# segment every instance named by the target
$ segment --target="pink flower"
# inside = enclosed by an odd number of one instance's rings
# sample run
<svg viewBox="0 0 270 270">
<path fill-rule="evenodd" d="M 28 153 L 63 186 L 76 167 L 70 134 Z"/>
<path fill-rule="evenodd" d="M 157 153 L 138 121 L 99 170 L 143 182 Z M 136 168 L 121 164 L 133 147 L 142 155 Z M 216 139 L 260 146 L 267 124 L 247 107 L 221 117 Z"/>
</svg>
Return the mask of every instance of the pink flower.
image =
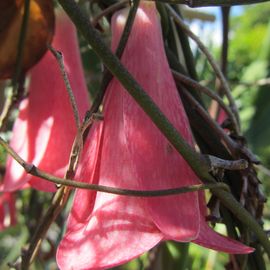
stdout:
<svg viewBox="0 0 270 270">
<path fill-rule="evenodd" d="M 193 242 L 206 247 L 230 253 L 250 253 L 252 249 L 238 242 L 222 236 L 214 232 L 207 224 L 205 220 L 206 210 L 204 194 L 196 192 L 166 197 L 150 198 L 139 198 L 100 193 L 78 189 L 75 194 L 73 206 L 68 221 L 66 233 L 58 248 L 57 255 L 57 262 L 60 269 L 106 269 L 126 262 L 142 254 L 164 240 L 173 240 L 183 242 Z M 142 110 L 124 89 L 115 77 L 108 87 L 106 94 L 103 113 L 104 121 L 95 123 L 88 136 L 82 157 L 80 170 L 77 176 L 78 180 L 97 184 L 130 189 L 143 190 L 165 189 L 198 184 L 199 180 L 185 161 L 175 150 Z M 193 141 L 189 125 L 165 56 L 159 21 L 154 4 L 150 2 L 141 2 L 128 43 L 122 58 L 122 62 L 144 88 L 191 146 Z M 112 18 L 112 49 L 116 49 L 126 18 L 126 11 L 121 11 Z"/>
<path fill-rule="evenodd" d="M 10 144 L 13 149 L 23 158 L 28 162 L 32 163 L 41 169 L 60 177 L 63 177 L 68 163 L 71 147 L 76 133 L 76 127 L 72 109 L 59 67 L 58 63 L 52 53 L 48 51 L 39 63 L 30 70 L 30 76 L 29 97 L 21 102 L 19 110 L 19 115 L 14 124 L 13 133 Z M 61 11 L 57 16 L 56 21 L 56 31 L 52 46 L 63 53 L 65 67 L 76 99 L 81 119 L 89 106 L 89 101 L 81 63 L 79 50 L 77 42 L 76 30 L 69 18 Z M 6 172 L 1 190 L 10 191 L 30 186 L 43 191 L 55 191 L 55 186 L 51 183 L 26 173 L 16 161 L 9 157 L 7 163 Z"/>
<path fill-rule="evenodd" d="M 1 231 L 11 226 L 16 224 L 16 214 L 15 201 L 14 194 L 12 193 L 8 193 L 8 192 L 0 195 L 0 231 Z"/>
</svg>

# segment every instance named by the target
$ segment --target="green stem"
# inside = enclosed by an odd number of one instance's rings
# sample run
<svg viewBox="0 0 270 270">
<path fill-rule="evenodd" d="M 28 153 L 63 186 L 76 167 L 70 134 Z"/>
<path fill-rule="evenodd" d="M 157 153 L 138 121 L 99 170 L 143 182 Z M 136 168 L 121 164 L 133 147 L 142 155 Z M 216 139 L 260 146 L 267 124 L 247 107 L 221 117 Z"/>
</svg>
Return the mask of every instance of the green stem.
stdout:
<svg viewBox="0 0 270 270">
<path fill-rule="evenodd" d="M 189 145 L 172 125 L 152 100 L 124 67 L 119 60 L 110 50 L 103 41 L 99 34 L 92 26 L 89 22 L 87 15 L 81 10 L 74 0 L 59 0 L 59 2 L 81 32 L 87 41 L 99 56 L 110 71 L 122 84 L 125 88 L 141 107 L 170 142 L 189 164 L 202 181 L 209 183 L 214 183 L 215 179 L 208 172 L 208 165 L 204 158 L 200 155 Z M 212 190 L 213 194 L 217 196 L 226 207 L 232 211 L 235 215 L 237 217 L 253 231 L 254 231 L 270 257 L 270 243 L 266 235 L 261 227 L 253 218 L 248 211 L 241 206 L 229 192 L 218 190 Z"/>
<path fill-rule="evenodd" d="M 187 269 L 187 266 L 189 257 L 188 254 L 189 256 L 189 251 L 190 243 L 178 243 L 178 245 L 177 245 L 180 250 L 180 257 L 178 261 L 177 268 L 179 270 L 183 270 Z"/>
</svg>

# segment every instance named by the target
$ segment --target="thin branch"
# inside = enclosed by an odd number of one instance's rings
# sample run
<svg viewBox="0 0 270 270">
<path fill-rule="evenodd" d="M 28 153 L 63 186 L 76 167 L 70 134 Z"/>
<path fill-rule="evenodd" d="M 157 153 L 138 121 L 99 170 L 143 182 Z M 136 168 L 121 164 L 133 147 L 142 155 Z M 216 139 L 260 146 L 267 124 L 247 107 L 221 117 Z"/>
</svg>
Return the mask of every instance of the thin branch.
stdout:
<svg viewBox="0 0 270 270">
<path fill-rule="evenodd" d="M 247 161 L 243 159 L 235 160 L 227 160 L 221 159 L 217 157 L 210 155 L 205 155 L 206 158 L 209 159 L 209 163 L 212 170 L 217 168 L 221 169 L 232 170 L 243 170 L 249 167 L 247 166 L 249 165 Z"/>
<path fill-rule="evenodd" d="M 222 43 L 221 62 L 221 70 L 225 77 L 227 77 L 227 70 L 228 56 L 229 38 L 229 27 L 230 11 L 230 7 L 223 7 L 221 8 L 222 16 Z"/>
<path fill-rule="evenodd" d="M 0 132 L 5 131 L 10 115 L 15 107 L 17 106 L 18 102 L 22 100 L 25 94 L 25 90 L 24 86 L 25 78 L 24 76 L 21 76 L 17 82 L 16 86 L 13 86 L 10 94 L 6 97 L 3 109 L 0 116 Z"/>
<path fill-rule="evenodd" d="M 214 132 L 216 132 L 224 143 L 232 155 L 236 158 L 238 157 L 240 153 L 246 157 L 250 162 L 256 164 L 260 162 L 258 160 L 251 151 L 245 147 L 241 145 L 240 145 L 235 141 L 226 133 L 224 131 L 210 116 L 208 113 L 194 97 L 184 88 L 182 90 L 184 94 L 189 100 L 206 122 L 208 122 Z"/>
<path fill-rule="evenodd" d="M 61 5 L 73 21 L 86 40 L 91 46 L 114 76 L 121 82 L 124 87 L 136 101 L 149 117 L 151 118 L 153 122 L 166 137 L 169 141 L 188 163 L 202 181 L 208 183 L 216 183 L 215 179 L 209 174 L 208 169 L 207 162 L 189 145 L 172 125 L 166 117 L 152 100 L 145 92 L 142 88 L 124 67 L 119 60 L 110 50 L 103 41 L 99 34 L 92 26 L 88 19 L 88 17 L 79 7 L 74 0 L 57 0 Z M 218 190 L 216 189 L 211 192 L 218 197 L 224 205 L 226 207 L 242 222 L 257 235 L 258 239 L 264 247 L 269 257 L 270 257 L 270 243 L 266 235 L 261 227 L 245 208 L 242 207 L 231 194 L 223 190 Z"/>
<path fill-rule="evenodd" d="M 93 26 L 96 27 L 97 24 L 99 20 L 105 16 L 107 16 L 109 14 L 113 13 L 124 6 L 129 3 L 129 0 L 123 0 L 125 1 L 118 2 L 112 5 L 105 9 L 95 17 L 91 20 Z"/>
<path fill-rule="evenodd" d="M 190 46 L 190 42 L 188 38 L 188 35 L 184 32 L 182 28 L 174 26 L 176 25 L 172 23 L 175 21 L 172 19 L 171 18 L 171 22 L 174 27 L 175 27 L 178 37 L 181 44 L 182 52 L 185 63 L 188 73 L 193 80 L 198 80 L 198 77 L 196 69 L 195 60 L 193 53 Z M 182 16 L 183 10 L 178 6 L 174 5 L 173 8 L 177 13 L 181 18 Z M 169 13 L 166 9 L 166 7 L 163 8 L 167 11 L 165 15 L 171 17 Z"/>
<path fill-rule="evenodd" d="M 269 177 L 270 177 L 270 169 L 269 169 L 266 167 L 262 165 L 256 165 L 256 169 L 257 167 L 258 169 L 259 170 L 264 174 Z"/>
<path fill-rule="evenodd" d="M 259 3 L 266 2 L 269 0 L 147 0 L 150 1 L 161 2 L 175 4 L 184 4 L 189 6 L 190 7 L 197 7 L 216 6 L 225 6 L 244 5 Z"/>
<path fill-rule="evenodd" d="M 202 184 L 195 185 L 176 188 L 169 189 L 155 190 L 139 190 L 125 189 L 106 186 L 95 184 L 89 184 L 86 182 L 72 181 L 74 180 L 60 178 L 52 175 L 38 168 L 34 165 L 26 162 L 0 137 L 0 143 L 15 160 L 24 168 L 26 172 L 34 176 L 36 176 L 49 181 L 50 182 L 63 185 L 70 187 L 90 190 L 107 193 L 121 195 L 125 196 L 144 197 L 153 197 L 174 195 L 181 194 L 189 192 L 193 192 L 201 190 L 221 188 L 229 192 L 229 187 L 224 183 Z"/>
<path fill-rule="evenodd" d="M 27 270 L 35 258 L 37 254 L 41 244 L 49 228 L 54 221 L 61 212 L 65 205 L 68 199 L 71 190 L 69 186 L 65 185 L 58 184 L 58 189 L 53 198 L 52 202 L 50 206 L 47 210 L 44 216 L 40 220 L 32 237 L 30 241 L 29 247 L 22 254 L 21 270 Z M 78 129 L 77 134 L 73 143 L 67 170 L 64 177 L 66 179 L 72 179 L 75 175 L 79 159 L 80 154 L 83 146 L 82 141 L 85 124 L 83 123 L 81 127 Z M 0 143 L 7 149 L 8 153 L 14 157 L 25 169 L 29 173 L 37 168 L 32 165 L 27 163 L 20 157 L 0 138 Z M 51 181 L 54 177 L 43 172 L 39 172 L 47 180 L 51 179 Z M 94 117 L 88 118 L 88 123 L 91 124 L 91 121 L 94 121 Z M 73 180 L 67 180 L 71 182 Z"/>
<path fill-rule="evenodd" d="M 228 100 L 231 108 L 234 114 L 237 121 L 237 126 L 236 133 L 238 134 L 240 133 L 239 122 L 239 117 L 237 107 L 233 98 L 228 84 L 218 65 L 215 62 L 211 54 L 201 41 L 186 25 L 183 21 L 178 15 L 175 11 L 170 5 L 166 4 L 166 7 L 178 25 L 186 32 L 188 36 L 196 42 L 198 46 L 205 55 L 207 58 L 209 62 L 220 81 L 223 89 Z"/>
<path fill-rule="evenodd" d="M 208 88 L 200 84 L 196 81 L 176 71 L 172 70 L 172 73 L 174 77 L 177 81 L 181 82 L 197 90 L 202 92 L 210 97 L 218 103 L 224 110 L 227 114 L 228 116 L 231 120 L 235 128 L 237 128 L 237 123 L 234 115 L 228 107 L 218 95 L 214 92 Z"/>
<path fill-rule="evenodd" d="M 6 126 L 7 121 L 8 123 L 9 116 L 14 107 L 15 103 L 15 99 L 13 97 L 14 92 L 12 89 L 12 93 L 8 93 L 8 95 L 5 99 L 4 105 L 0 116 L 0 131 L 4 131 Z M 4 91 L 4 89 L 0 89 L 2 91 Z"/>
<path fill-rule="evenodd" d="M 77 129 L 79 129 L 80 125 L 80 119 L 79 112 L 73 92 L 71 85 L 69 81 L 68 76 L 66 72 L 64 64 L 63 57 L 62 53 L 53 48 L 52 46 L 48 44 L 47 46 L 56 59 L 60 68 L 61 74 L 62 75 L 65 86 L 68 93 L 69 99 L 72 107 L 76 125 Z"/>
<path fill-rule="evenodd" d="M 248 89 L 251 90 L 253 89 L 251 87 L 267 86 L 270 85 L 270 79 L 269 77 L 267 78 L 263 78 L 253 82 L 233 81 L 229 81 L 233 84 L 241 85 L 242 86 L 247 88 L 251 88 L 252 89 Z"/>
<path fill-rule="evenodd" d="M 116 50 L 115 55 L 120 59 L 123 53 L 129 37 L 133 24 L 136 15 L 140 0 L 135 0 L 133 4 L 130 9 L 125 25 L 123 32 Z M 90 116 L 92 115 L 90 114 L 97 112 L 98 109 L 102 101 L 105 94 L 106 89 L 113 76 L 107 68 L 105 68 L 103 77 L 100 89 L 96 95 L 92 106 L 89 112 L 86 117 L 86 118 Z"/>
</svg>

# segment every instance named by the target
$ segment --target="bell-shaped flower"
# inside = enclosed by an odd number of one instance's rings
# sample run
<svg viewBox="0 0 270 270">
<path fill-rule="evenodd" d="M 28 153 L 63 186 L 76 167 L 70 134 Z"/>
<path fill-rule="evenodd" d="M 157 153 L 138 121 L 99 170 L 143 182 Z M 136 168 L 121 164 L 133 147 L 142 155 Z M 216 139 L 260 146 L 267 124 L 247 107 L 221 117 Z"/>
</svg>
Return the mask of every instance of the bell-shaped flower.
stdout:
<svg viewBox="0 0 270 270">
<path fill-rule="evenodd" d="M 10 145 L 22 158 L 43 170 L 59 177 L 63 177 L 69 160 L 69 156 L 74 138 L 76 134 L 76 126 L 73 111 L 57 60 L 49 50 L 41 60 L 41 61 L 31 69 L 29 73 L 30 77 L 29 92 L 28 97 L 21 102 L 19 109 L 19 114 L 14 125 Z M 53 41 L 52 46 L 63 54 L 65 68 L 69 78 L 74 94 L 81 118 L 82 118 L 89 107 L 89 100 L 81 62 L 79 49 L 77 41 L 76 29 L 67 15 L 62 11 L 57 14 L 56 19 L 56 29 Z M 10 191 L 29 186 L 45 191 L 55 191 L 54 184 L 48 182 L 37 177 L 27 174 L 16 161 L 9 157 L 7 161 L 6 172 L 1 190 Z"/>
<path fill-rule="evenodd" d="M 1 231 L 13 225 L 15 225 L 17 221 L 16 216 L 15 198 L 13 193 L 5 192 L 7 193 L 4 193 L 0 194 L 0 231 Z"/>
<path fill-rule="evenodd" d="M 60 269 L 106 269 L 126 262 L 142 254 L 164 240 L 173 240 L 183 242 L 193 242 L 206 247 L 230 253 L 250 253 L 252 249 L 238 242 L 219 235 L 210 228 L 205 220 L 206 210 L 204 194 L 196 192 L 165 197 L 141 198 L 108 194 L 86 190 L 77 190 L 67 224 L 67 231 L 58 248 L 57 255 L 57 262 Z M 199 180 L 186 162 L 172 146 L 123 87 L 115 77 L 109 85 L 106 93 L 103 110 L 104 120 L 95 123 L 88 136 L 77 176 L 78 180 L 96 184 L 128 189 L 147 190 L 167 189 L 198 184 Z M 143 87 L 190 145 L 194 144 L 189 124 L 168 65 L 164 49 L 160 25 L 154 3 L 141 1 L 130 36 L 121 60 L 123 64 Z M 112 49 L 115 50 L 121 35 L 128 11 L 119 11 L 112 19 Z"/>
</svg>

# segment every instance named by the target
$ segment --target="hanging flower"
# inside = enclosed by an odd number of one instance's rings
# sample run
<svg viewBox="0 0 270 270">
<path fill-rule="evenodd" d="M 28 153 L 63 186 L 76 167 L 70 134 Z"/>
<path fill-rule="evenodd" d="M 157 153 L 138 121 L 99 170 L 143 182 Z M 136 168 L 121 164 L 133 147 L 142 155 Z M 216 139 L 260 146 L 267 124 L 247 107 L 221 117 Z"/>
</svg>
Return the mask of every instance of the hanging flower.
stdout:
<svg viewBox="0 0 270 270">
<path fill-rule="evenodd" d="M 14 195 L 15 194 L 6 192 L 7 193 L 4 193 L 0 194 L 0 231 L 1 231 L 11 226 L 16 224 L 17 220 L 16 219 L 16 215 L 15 200 Z"/>
<path fill-rule="evenodd" d="M 48 51 L 39 63 L 30 70 L 30 77 L 29 96 L 21 102 L 18 117 L 15 122 L 10 145 L 18 154 L 28 162 L 37 166 L 41 169 L 60 177 L 63 177 L 66 170 L 73 141 L 76 134 L 76 127 L 73 112 L 59 66 L 54 56 Z M 53 41 L 52 46 L 63 53 L 65 67 L 73 90 L 81 118 L 89 107 L 89 101 L 81 63 L 79 50 L 77 42 L 76 29 L 68 17 L 64 12 L 58 12 L 56 20 L 56 32 Z M 55 185 L 32 175 L 27 175 L 20 165 L 9 156 L 7 163 L 6 172 L 1 190 L 10 191 L 29 186 L 45 191 L 55 191 Z"/>
<path fill-rule="evenodd" d="M 76 190 L 73 206 L 68 221 L 66 233 L 58 248 L 57 255 L 57 261 L 60 269 L 106 269 L 126 262 L 142 254 L 164 240 L 173 240 L 183 242 L 193 242 L 206 247 L 230 253 L 250 253 L 252 249 L 238 242 L 220 235 L 213 231 L 205 221 L 206 211 L 205 201 L 203 192 L 196 192 L 166 197 L 138 198 L 100 193 L 84 190 Z M 103 113 L 104 121 L 95 123 L 88 136 L 77 176 L 78 180 L 96 184 L 129 189 L 146 190 L 166 189 L 192 185 L 200 183 L 198 179 L 189 166 L 122 86 L 115 77 L 108 87 L 106 94 Z M 157 12 L 153 3 L 142 1 L 138 10 L 130 36 L 121 60 L 127 69 L 143 87 L 190 145 L 194 144 L 188 121 L 171 74 L 165 54 Z M 114 51 L 121 35 L 128 10 L 118 12 L 112 19 L 112 47 Z"/>
</svg>

